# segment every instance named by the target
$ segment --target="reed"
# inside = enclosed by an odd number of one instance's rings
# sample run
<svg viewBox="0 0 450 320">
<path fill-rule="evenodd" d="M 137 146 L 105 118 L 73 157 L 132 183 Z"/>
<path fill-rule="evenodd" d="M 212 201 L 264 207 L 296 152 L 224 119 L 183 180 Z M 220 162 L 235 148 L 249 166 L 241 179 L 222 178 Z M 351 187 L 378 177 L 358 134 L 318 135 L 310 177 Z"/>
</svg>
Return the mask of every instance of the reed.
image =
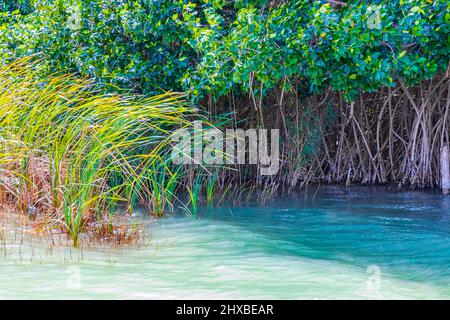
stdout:
<svg viewBox="0 0 450 320">
<path fill-rule="evenodd" d="M 117 212 L 117 205 L 125 203 L 127 211 L 131 212 L 138 202 L 146 203 L 154 214 L 161 215 L 168 204 L 171 205 L 180 174 L 172 171 L 168 163 L 169 133 L 175 128 L 190 125 L 189 117 L 196 115 L 196 110 L 185 102 L 183 94 L 171 93 L 150 97 L 132 95 L 102 94 L 90 81 L 65 74 L 55 74 L 43 78 L 36 75 L 37 62 L 28 58 L 15 61 L 0 68 L 0 200 L 29 215 L 44 230 L 63 231 L 72 238 L 74 245 L 78 245 L 81 234 L 97 234 L 105 238 L 129 234 L 111 221 L 112 213 Z"/>
</svg>

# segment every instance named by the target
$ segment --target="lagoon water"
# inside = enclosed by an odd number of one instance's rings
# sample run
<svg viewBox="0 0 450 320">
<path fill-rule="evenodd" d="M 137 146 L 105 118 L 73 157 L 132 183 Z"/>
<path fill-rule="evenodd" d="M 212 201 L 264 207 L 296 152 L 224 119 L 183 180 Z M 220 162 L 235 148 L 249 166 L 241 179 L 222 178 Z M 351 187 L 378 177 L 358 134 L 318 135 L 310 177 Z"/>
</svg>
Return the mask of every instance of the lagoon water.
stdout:
<svg viewBox="0 0 450 320">
<path fill-rule="evenodd" d="M 0 298 L 63 299 L 117 299 L 224 299 L 228 298 L 243 299 L 343 299 L 450 298 L 450 198 L 435 192 L 388 192 L 383 188 L 361 188 L 321 187 L 318 191 L 314 190 L 275 200 L 262 207 L 255 204 L 238 207 L 230 206 L 204 210 L 197 216 L 174 214 L 158 220 L 148 220 L 152 239 L 148 245 L 137 248 L 98 250 L 89 249 L 55 248 L 45 242 L 22 242 L 10 236 L 8 241 L 2 241 L 0 252 Z"/>
</svg>

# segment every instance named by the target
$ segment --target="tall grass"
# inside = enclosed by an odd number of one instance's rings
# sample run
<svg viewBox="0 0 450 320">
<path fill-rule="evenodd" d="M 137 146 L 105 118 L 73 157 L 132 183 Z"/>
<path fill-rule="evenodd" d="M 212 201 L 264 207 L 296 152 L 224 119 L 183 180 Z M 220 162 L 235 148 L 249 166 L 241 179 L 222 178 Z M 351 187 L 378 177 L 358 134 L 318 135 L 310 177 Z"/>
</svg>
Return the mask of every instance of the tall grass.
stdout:
<svg viewBox="0 0 450 320">
<path fill-rule="evenodd" d="M 176 127 L 189 125 L 189 119 L 196 111 L 184 102 L 183 95 L 175 93 L 168 93 L 152 97 L 112 94 L 102 95 L 90 81 L 79 79 L 71 75 L 52 75 L 44 78 L 38 77 L 34 71 L 37 65 L 29 59 L 21 59 L 0 68 L 0 200 L 13 205 L 20 211 L 41 219 L 43 228 L 63 230 L 78 244 L 80 234 L 87 231 L 105 236 L 105 229 L 111 237 L 119 231 L 110 223 L 110 215 L 119 203 L 126 203 L 126 208 L 130 213 L 138 202 L 148 203 L 153 212 L 160 215 L 171 202 L 179 179 L 179 172 L 172 172 L 168 164 L 169 154 L 168 149 L 170 132 Z"/>
</svg>

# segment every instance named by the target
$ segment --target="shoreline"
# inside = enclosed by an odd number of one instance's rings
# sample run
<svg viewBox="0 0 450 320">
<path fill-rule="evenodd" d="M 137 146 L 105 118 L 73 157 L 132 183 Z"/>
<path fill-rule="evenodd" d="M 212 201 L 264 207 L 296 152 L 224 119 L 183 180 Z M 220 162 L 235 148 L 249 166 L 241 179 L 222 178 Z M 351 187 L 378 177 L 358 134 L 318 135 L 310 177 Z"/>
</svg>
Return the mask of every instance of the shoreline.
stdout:
<svg viewBox="0 0 450 320">
<path fill-rule="evenodd" d="M 255 206 L 262 209 L 272 202 L 297 199 L 314 201 L 317 194 L 330 194 L 332 199 L 342 197 L 342 192 L 352 192 L 367 191 L 382 192 L 394 194 L 408 194 L 412 193 L 423 194 L 431 194 L 441 199 L 448 199 L 450 203 L 450 197 L 442 194 L 438 188 L 417 188 L 409 190 L 400 189 L 396 189 L 394 185 L 355 185 L 347 186 L 340 184 L 311 184 L 302 189 L 288 192 L 279 191 L 279 194 L 274 196 L 262 203 L 259 202 L 256 194 L 249 198 L 244 202 L 240 200 L 229 202 L 234 207 L 242 207 Z M 181 210 L 168 212 L 164 215 L 159 217 L 152 216 L 148 208 L 139 205 L 136 210 L 141 212 L 138 216 L 128 217 L 125 206 L 111 218 L 116 220 L 115 225 L 120 229 L 126 230 L 129 226 L 133 226 L 139 229 L 139 233 L 128 241 L 121 241 L 116 238 L 104 239 L 96 239 L 96 237 L 90 237 L 88 233 L 80 234 L 79 249 L 105 248 L 138 248 L 146 245 L 151 241 L 152 235 L 148 233 L 146 226 L 150 223 L 148 219 L 157 221 L 164 218 L 167 215 L 184 215 L 201 216 L 198 212 L 194 214 Z M 25 214 L 16 211 L 12 208 L 0 210 L 0 220 L 2 220 L 2 227 L 4 230 L 6 225 L 12 226 L 21 230 L 30 236 L 31 241 L 38 239 L 47 240 L 53 243 L 55 247 L 75 247 L 69 236 L 62 231 L 58 232 L 52 232 L 39 230 L 39 221 L 32 220 Z M 206 210 L 219 208 L 222 206 L 210 206 L 204 205 L 199 207 L 197 211 L 202 212 Z M 341 194 L 333 196 L 337 191 Z M 6 224 L 4 220 L 8 220 Z"/>
</svg>

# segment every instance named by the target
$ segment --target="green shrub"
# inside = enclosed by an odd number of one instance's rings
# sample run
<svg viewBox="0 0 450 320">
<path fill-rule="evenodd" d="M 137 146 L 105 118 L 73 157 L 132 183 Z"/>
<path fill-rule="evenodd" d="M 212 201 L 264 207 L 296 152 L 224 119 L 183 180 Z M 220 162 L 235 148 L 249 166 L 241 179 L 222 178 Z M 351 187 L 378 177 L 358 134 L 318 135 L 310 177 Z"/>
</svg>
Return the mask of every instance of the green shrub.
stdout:
<svg viewBox="0 0 450 320">
<path fill-rule="evenodd" d="M 233 91 L 267 91 L 293 81 L 300 82 L 305 90 L 316 92 L 328 87 L 341 92 L 350 98 L 362 90 L 371 91 L 383 86 L 392 86 L 398 77 L 411 84 L 429 78 L 439 70 L 444 70 L 448 65 L 450 15 L 448 2 L 443 0 L 360 1 L 348 1 L 346 6 L 333 4 L 326 1 L 231 1 L 215 0 L 180 1 L 119 0 L 97 1 L 80 0 L 76 1 L 44 0 L 34 4 L 36 11 L 26 16 L 13 16 L 3 24 L 0 39 L 2 57 L 21 56 L 41 52 L 45 55 L 51 70 L 70 69 L 93 78 L 100 84 L 112 84 L 150 94 L 163 90 L 188 90 L 193 96 L 200 97 L 206 94 L 218 97 Z"/>
<path fill-rule="evenodd" d="M 3 25 L 4 32 L 0 35 L 1 51 L 4 58 L 22 56 L 34 53 L 43 53 L 52 71 L 68 69 L 77 71 L 81 74 L 92 78 L 101 84 L 106 83 L 147 93 L 181 89 L 178 81 L 186 70 L 193 52 L 192 48 L 182 44 L 183 32 L 171 19 L 174 14 L 182 11 L 171 1 L 123 1 L 119 0 L 103 1 L 57 1 L 45 0 L 35 4 L 36 11 L 28 16 L 13 19 L 9 26 Z"/>
<path fill-rule="evenodd" d="M 34 0 L 0 0 L 0 12 L 11 12 L 18 11 L 22 14 L 28 14 L 32 12 L 34 8 Z"/>
<path fill-rule="evenodd" d="M 397 1 L 347 1 L 347 6 L 333 5 L 325 1 L 286 1 L 273 6 L 258 3 L 242 5 L 230 20 L 220 0 L 204 9 L 201 14 L 208 23 L 199 23 L 197 9 L 192 5 L 184 5 L 182 25 L 188 25 L 192 35 L 190 42 L 195 48 L 200 58 L 195 69 L 188 70 L 184 77 L 185 86 L 192 92 L 224 95 L 237 88 L 247 91 L 251 88 L 269 90 L 291 80 L 301 80 L 310 91 L 317 92 L 329 86 L 351 97 L 360 90 L 372 91 L 382 86 L 392 86 L 397 76 L 409 83 L 416 83 L 421 79 L 428 79 L 439 70 L 444 70 L 448 65 L 450 44 L 449 24 L 450 20 L 449 5 L 448 1 L 432 0 L 423 1 L 401 0 Z"/>
</svg>

